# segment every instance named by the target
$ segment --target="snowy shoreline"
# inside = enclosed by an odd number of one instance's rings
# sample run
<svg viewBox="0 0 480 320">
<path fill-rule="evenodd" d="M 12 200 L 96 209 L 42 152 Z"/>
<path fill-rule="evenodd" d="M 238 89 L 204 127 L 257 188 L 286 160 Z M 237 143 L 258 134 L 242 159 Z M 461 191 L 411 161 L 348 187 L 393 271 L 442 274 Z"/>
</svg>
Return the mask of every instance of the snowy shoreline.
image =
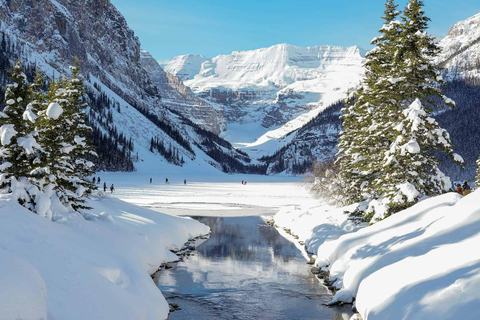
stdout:
<svg viewBox="0 0 480 320">
<path fill-rule="evenodd" d="M 371 226 L 361 228 L 350 225 L 343 212 L 344 208 L 339 209 L 326 206 L 293 208 L 279 212 L 273 219 L 279 227 L 289 229 L 290 233 L 299 236 L 297 241 L 305 242 L 305 250 L 316 253 L 315 271 L 321 271 L 317 278 L 324 278 L 325 284 L 336 292 L 330 304 L 353 303 L 353 307 L 360 313 L 355 316 L 365 319 L 403 319 L 407 318 L 424 319 L 449 319 L 457 317 L 472 319 L 480 317 L 480 312 L 477 307 L 480 302 L 480 254 L 477 249 L 480 245 L 480 191 L 462 198 L 459 194 L 451 193 L 427 199 L 410 208 Z"/>
<path fill-rule="evenodd" d="M 87 319 L 91 318 L 106 319 L 167 319 L 169 306 L 161 293 L 150 277 L 165 263 L 179 258 L 169 250 L 181 249 L 183 245 L 191 239 L 208 233 L 210 228 L 192 219 L 172 216 L 153 211 L 109 196 L 94 196 L 88 203 L 93 209 L 83 216 L 77 213 L 69 213 L 60 220 L 53 222 L 31 213 L 5 195 L 0 197 L 0 272 L 0 303 L 1 317 L 7 319 Z"/>
</svg>

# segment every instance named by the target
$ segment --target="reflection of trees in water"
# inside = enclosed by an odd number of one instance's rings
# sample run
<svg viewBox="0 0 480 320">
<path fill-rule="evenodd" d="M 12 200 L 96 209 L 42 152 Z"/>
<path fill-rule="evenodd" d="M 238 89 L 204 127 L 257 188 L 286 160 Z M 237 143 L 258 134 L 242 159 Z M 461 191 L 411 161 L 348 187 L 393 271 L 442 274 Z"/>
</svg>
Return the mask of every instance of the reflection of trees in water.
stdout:
<svg viewBox="0 0 480 320">
<path fill-rule="evenodd" d="M 210 239 L 198 247 L 197 250 L 200 254 L 211 259 L 217 257 L 228 257 L 236 260 L 259 261 L 271 263 L 274 260 L 278 262 L 287 262 L 298 257 L 298 251 L 291 243 L 286 240 L 273 228 L 269 226 L 259 217 L 230 217 L 226 218 L 218 217 L 198 217 L 197 220 L 207 225 L 211 228 L 212 232 Z"/>
</svg>

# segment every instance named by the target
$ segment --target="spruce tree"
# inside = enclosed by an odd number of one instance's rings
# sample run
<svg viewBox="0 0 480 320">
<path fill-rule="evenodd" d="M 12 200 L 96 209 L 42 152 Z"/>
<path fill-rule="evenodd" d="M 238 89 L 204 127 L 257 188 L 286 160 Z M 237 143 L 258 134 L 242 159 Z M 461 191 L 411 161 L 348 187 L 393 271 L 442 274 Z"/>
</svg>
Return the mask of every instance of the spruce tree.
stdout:
<svg viewBox="0 0 480 320">
<path fill-rule="evenodd" d="M 440 87 L 443 83 L 438 68 L 433 64 L 433 59 L 440 51 L 434 42 L 434 38 L 427 34 L 428 23 L 429 19 L 424 15 L 423 2 L 418 0 L 411 0 L 404 12 L 399 41 L 399 50 L 395 56 L 395 74 L 391 76 L 395 81 L 395 87 L 391 97 L 399 107 L 392 132 L 395 136 L 381 166 L 385 174 L 381 175 L 379 181 L 379 186 L 386 196 L 384 203 L 389 209 L 389 214 L 416 203 L 419 198 L 425 195 L 437 195 L 444 192 L 446 179 L 438 167 L 439 162 L 435 155 L 437 151 L 446 152 L 456 163 L 463 164 L 461 157 L 453 153 L 453 146 L 447 132 L 439 127 L 438 123 L 432 118 L 432 111 L 446 105 L 453 106 L 453 102 L 444 96 Z"/>
<path fill-rule="evenodd" d="M 83 78 L 81 78 L 77 59 L 75 59 L 74 66 L 69 67 L 73 76 L 67 82 L 64 97 L 65 101 L 64 108 L 65 121 L 63 122 L 64 126 L 65 137 L 64 146 L 62 150 L 73 164 L 73 177 L 64 182 L 69 183 L 70 190 L 74 192 L 75 196 L 71 200 L 74 204 L 72 205 L 75 210 L 79 209 L 86 208 L 83 204 L 85 202 L 84 198 L 90 194 L 96 188 L 94 183 L 88 178 L 95 173 L 93 169 L 94 165 L 89 159 L 97 156 L 90 141 L 88 140 L 87 135 L 91 133 L 92 129 L 86 122 L 86 117 L 85 110 L 88 106 L 86 99 L 86 90 L 83 83 Z"/>
<path fill-rule="evenodd" d="M 375 184 L 377 177 L 381 172 L 379 166 L 383 154 L 387 149 L 393 138 L 391 131 L 392 119 L 397 118 L 398 106 L 390 97 L 394 84 L 390 81 L 395 70 L 393 62 L 398 43 L 397 39 L 400 32 L 399 23 L 396 19 L 400 13 L 396 11 L 397 7 L 393 0 L 387 0 L 385 7 L 384 24 L 379 31 L 380 35 L 372 40 L 371 44 L 377 46 L 366 55 L 365 70 L 365 77 L 360 87 L 355 93 L 354 103 L 342 110 L 343 130 L 340 132 L 336 165 L 339 167 L 340 176 L 347 188 L 347 203 L 352 203 L 379 196 Z"/>
<path fill-rule="evenodd" d="M 54 184 L 57 196 L 61 203 L 67 207 L 76 210 L 88 208 L 84 205 L 86 196 L 90 194 L 95 187 L 89 176 L 93 174 L 93 163 L 87 159 L 96 155 L 85 135 L 92 129 L 86 123 L 86 118 L 84 110 L 87 106 L 85 99 L 85 91 L 77 64 L 71 68 L 72 78 L 68 79 L 61 77 L 57 82 L 51 83 L 47 96 L 49 103 L 47 109 L 39 114 L 41 144 L 44 150 L 43 163 L 45 167 L 45 171 L 50 173 L 46 182 Z"/>
<path fill-rule="evenodd" d="M 1 142 L 0 155 L 1 164 L 0 167 L 1 176 L 0 174 L 1 187 L 10 192 L 14 192 L 14 197 L 22 204 L 28 208 L 33 210 L 35 205 L 34 201 L 36 192 L 36 186 L 31 184 L 31 180 L 33 165 L 37 151 L 40 147 L 35 139 L 34 123 L 36 119 L 36 115 L 34 114 L 30 103 L 32 95 L 31 87 L 26 83 L 26 77 L 18 60 L 10 72 L 10 79 L 11 83 L 7 85 L 5 96 L 5 108 L 0 114 L 2 125 L 0 129 Z"/>
</svg>

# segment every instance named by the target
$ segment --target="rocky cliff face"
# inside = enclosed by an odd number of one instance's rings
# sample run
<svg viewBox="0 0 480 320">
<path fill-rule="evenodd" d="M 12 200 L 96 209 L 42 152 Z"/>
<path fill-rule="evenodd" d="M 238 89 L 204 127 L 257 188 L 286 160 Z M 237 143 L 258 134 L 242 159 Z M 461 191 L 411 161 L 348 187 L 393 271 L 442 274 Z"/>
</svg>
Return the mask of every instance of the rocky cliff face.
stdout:
<svg viewBox="0 0 480 320">
<path fill-rule="evenodd" d="M 442 54 L 436 61 L 448 71 L 448 78 L 451 79 L 460 77 L 475 83 L 480 83 L 480 13 L 457 23 L 451 27 L 446 37 L 439 42 L 442 49 Z"/>
<path fill-rule="evenodd" d="M 221 108 L 217 109 L 193 95 L 176 77 L 167 75 L 159 68 L 154 76 L 155 84 L 141 65 L 140 42 L 116 8 L 107 0 L 0 0 L 0 54 L 3 65 L 7 66 L 18 58 L 31 69 L 35 65 L 43 69 L 50 78 L 69 73 L 68 67 L 77 56 L 92 105 L 88 114 L 100 150 L 113 146 L 127 161 L 135 161 L 135 170 L 147 172 L 170 172 L 173 166 L 191 166 L 197 174 L 199 170 L 211 170 L 212 166 L 227 172 L 260 172 L 261 168 L 248 168 L 249 158 L 233 149 L 231 145 L 214 134 L 199 127 L 195 122 L 208 119 L 210 126 L 203 126 L 219 133 L 223 127 Z M 119 161 L 115 156 L 108 158 L 113 162 L 100 168 L 116 168 Z M 2 68 L 0 72 L 0 81 L 4 81 L 6 73 Z"/>
<path fill-rule="evenodd" d="M 124 18 L 108 0 L 26 0 L 20 1 L 12 0 L 4 1 L 0 8 L 1 30 L 7 33 L 21 43 L 22 56 L 30 61 L 35 61 L 46 69 L 52 69 L 61 72 L 66 72 L 68 65 L 77 57 L 84 74 L 91 74 L 130 103 L 135 104 L 150 103 L 155 100 L 158 93 L 157 89 L 152 84 L 146 72 L 139 67 L 140 51 L 140 45 L 139 41 L 127 24 Z M 146 96 L 151 100 L 146 103 Z"/>
<path fill-rule="evenodd" d="M 165 72 L 154 58 L 146 51 L 141 51 L 140 62 L 143 69 L 149 74 L 153 84 L 157 86 L 162 98 L 162 104 L 178 112 L 199 125 L 203 128 L 213 132 L 219 134 L 226 129 L 226 123 L 223 114 L 223 107 L 219 105 L 214 105 L 196 96 L 177 76 Z"/>
</svg>

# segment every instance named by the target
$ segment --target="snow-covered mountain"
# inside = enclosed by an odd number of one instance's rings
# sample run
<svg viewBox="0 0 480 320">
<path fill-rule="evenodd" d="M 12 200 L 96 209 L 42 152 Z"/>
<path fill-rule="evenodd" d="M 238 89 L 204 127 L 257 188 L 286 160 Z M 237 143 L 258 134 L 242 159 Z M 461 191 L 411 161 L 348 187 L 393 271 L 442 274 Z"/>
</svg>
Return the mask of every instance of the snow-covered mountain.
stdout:
<svg viewBox="0 0 480 320">
<path fill-rule="evenodd" d="M 272 152 L 268 147 L 261 146 L 272 140 L 279 139 L 308 122 L 326 108 L 345 97 L 346 92 L 357 85 L 363 74 L 363 59 L 361 49 L 355 46 L 346 48 L 332 46 L 300 47 L 287 44 L 279 44 L 271 47 L 247 51 L 235 51 L 228 55 L 220 55 L 210 59 L 199 56 L 187 55 L 177 57 L 165 65 L 165 71 L 178 75 L 200 97 L 212 102 L 223 105 L 227 122 L 227 132 L 222 135 L 235 145 L 246 148 L 246 152 L 253 149 L 258 155 Z"/>
<path fill-rule="evenodd" d="M 449 79 L 460 77 L 478 81 L 480 80 L 480 13 L 462 21 L 458 22 L 450 28 L 447 36 L 443 39 L 439 43 L 443 50 L 441 55 L 437 61 L 449 71 Z"/>
<path fill-rule="evenodd" d="M 14 59 L 19 59 L 25 64 L 27 76 L 31 76 L 36 65 L 44 70 L 47 76 L 58 78 L 59 74 L 69 74 L 68 66 L 73 63 L 74 57 L 78 58 L 82 73 L 85 77 L 92 106 L 88 114 L 90 122 L 94 127 L 93 140 L 97 145 L 100 156 L 100 169 L 113 170 L 132 170 L 134 165 L 138 171 L 155 172 L 190 167 L 196 172 L 235 171 L 245 172 L 250 159 L 237 151 L 227 142 L 198 126 L 195 122 L 201 122 L 202 115 L 213 122 L 202 127 L 218 132 L 222 130 L 222 111 L 195 97 L 174 77 L 162 80 L 161 67 L 156 67 L 157 77 L 149 75 L 142 67 L 140 43 L 118 10 L 107 0 L 96 0 L 78 1 L 74 0 L 14 1 L 0 0 L 0 82 L 4 86 L 6 75 L 5 68 L 9 68 Z M 197 109 L 188 114 L 188 118 L 182 115 L 188 108 Z"/>
<path fill-rule="evenodd" d="M 175 57 L 170 61 L 164 64 L 163 66 L 166 71 L 177 76 L 182 80 L 187 80 L 192 79 L 195 75 L 199 73 L 201 67 L 204 62 L 210 60 L 201 55 L 186 54 Z"/>
<path fill-rule="evenodd" d="M 175 75 L 164 71 L 156 60 L 146 50 L 141 50 L 140 61 L 142 68 L 147 71 L 153 84 L 159 88 L 162 99 L 162 104 L 178 112 L 202 127 L 217 134 L 219 134 L 226 129 L 226 125 L 223 112 L 223 107 L 217 104 L 210 103 L 198 97 Z"/>
</svg>

